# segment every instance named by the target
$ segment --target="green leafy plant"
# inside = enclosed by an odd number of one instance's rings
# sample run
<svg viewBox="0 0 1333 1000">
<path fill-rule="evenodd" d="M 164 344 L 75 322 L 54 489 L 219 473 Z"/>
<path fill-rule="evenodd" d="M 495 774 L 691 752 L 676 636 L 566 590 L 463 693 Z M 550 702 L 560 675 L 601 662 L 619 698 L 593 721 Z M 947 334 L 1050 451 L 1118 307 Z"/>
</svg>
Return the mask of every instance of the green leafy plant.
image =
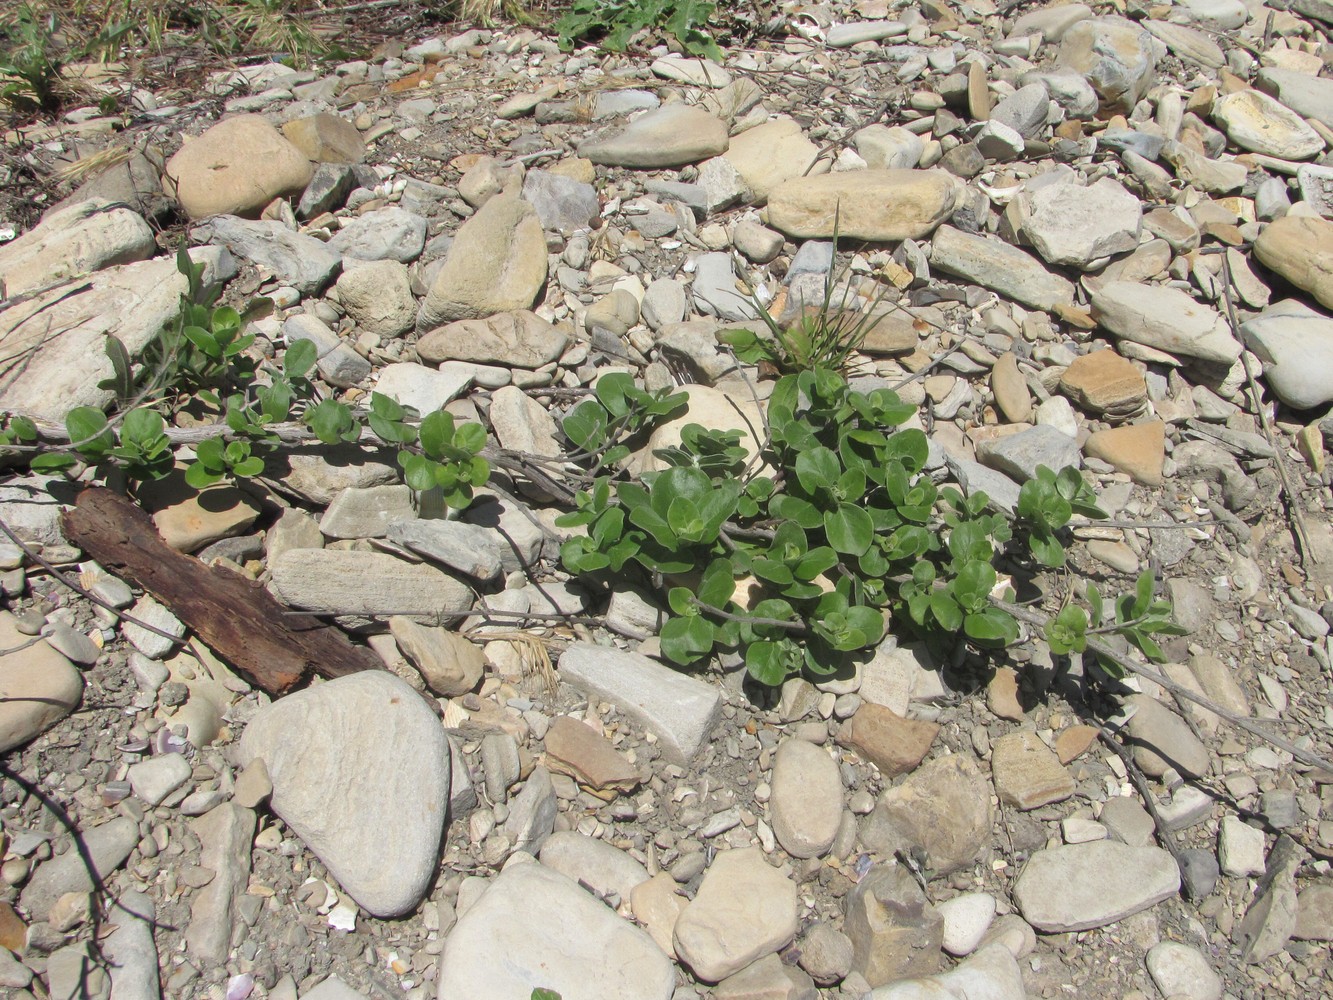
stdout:
<svg viewBox="0 0 1333 1000">
<path fill-rule="evenodd" d="M 675 39 L 688 54 L 721 62 L 723 57 L 720 49 L 705 28 L 716 9 L 716 4 L 697 0 L 574 0 L 569 9 L 554 24 L 561 50 L 568 51 L 579 41 L 595 40 L 607 50 L 624 52 L 639 33 L 647 30 L 663 32 Z"/>
<path fill-rule="evenodd" d="M 530 1000 L 561 1000 L 561 995 L 557 992 L 549 989 L 541 988 L 536 988 L 531 992 Z"/>
<path fill-rule="evenodd" d="M 566 570 L 592 576 L 637 571 L 662 591 L 671 614 L 659 634 L 664 657 L 684 666 L 724 649 L 739 652 L 752 678 L 773 687 L 796 673 L 825 678 L 880 641 L 891 619 L 901 631 L 962 638 L 981 648 L 1000 648 L 1018 640 L 1019 622 L 999 605 L 1011 591 L 996 567 L 1002 558 L 1030 558 L 1037 567 L 1062 564 L 1064 547 L 1059 537 L 1074 513 L 1104 517 L 1078 471 L 1042 472 L 1025 491 L 1024 513 L 1013 522 L 989 509 L 987 496 L 937 488 L 924 471 L 929 447 L 921 430 L 900 428 L 915 412 L 890 391 L 856 392 L 838 372 L 819 366 L 778 379 L 767 402 L 767 437 L 757 456 L 749 456 L 737 433 L 686 425 L 679 445 L 655 453 L 668 467 L 632 478 L 595 464 L 606 448 L 612 410 L 622 426 L 637 424 L 621 404 L 647 411 L 643 400 L 624 391 L 623 376 L 608 376 L 564 419 L 565 433 L 599 474 L 557 524 L 587 529 L 565 541 L 560 554 Z M 1150 594 L 1122 598 L 1106 631 L 1117 631 L 1153 656 L 1152 635 L 1170 629 L 1169 605 L 1152 601 Z M 1099 604 L 1090 619 L 1081 609 L 1064 610 L 1050 622 L 1048 637 L 1057 653 L 1081 651 L 1085 636 L 1101 624 Z"/>
</svg>

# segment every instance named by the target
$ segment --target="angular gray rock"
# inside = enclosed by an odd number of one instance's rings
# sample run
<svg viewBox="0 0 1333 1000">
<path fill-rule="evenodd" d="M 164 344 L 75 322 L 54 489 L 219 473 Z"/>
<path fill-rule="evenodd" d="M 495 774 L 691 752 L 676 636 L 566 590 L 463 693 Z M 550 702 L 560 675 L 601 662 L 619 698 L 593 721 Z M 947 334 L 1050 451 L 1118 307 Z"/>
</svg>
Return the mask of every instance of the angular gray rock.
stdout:
<svg viewBox="0 0 1333 1000">
<path fill-rule="evenodd" d="M 442 725 L 420 696 L 403 681 L 387 672 L 369 671 L 329 681 L 270 704 L 250 721 L 238 747 L 238 762 L 244 767 L 257 758 L 263 759 L 274 786 L 269 805 L 290 826 L 359 905 L 375 916 L 394 918 L 418 906 L 435 875 L 450 789 L 450 748 Z"/>
<path fill-rule="evenodd" d="M 1156 80 L 1156 54 L 1152 37 L 1144 28 L 1124 18 L 1111 16 L 1078 21 L 1064 32 L 1056 62 L 1059 66 L 1074 70 L 1084 75 L 1097 92 L 1104 110 L 1129 112 Z"/>
<path fill-rule="evenodd" d="M 1023 224 L 1023 233 L 1044 260 L 1052 264 L 1063 264 L 1086 270 L 1109 256 L 1134 250 L 1138 246 L 1141 227 L 1141 208 L 1139 200 L 1112 178 L 1103 178 L 1087 188 L 1074 183 L 1052 184 L 1040 188 L 1030 195 L 1030 213 Z"/>
<path fill-rule="evenodd" d="M 425 244 L 427 225 L 425 218 L 395 206 L 390 206 L 355 217 L 340 229 L 326 245 L 329 251 L 342 257 L 368 261 L 392 260 L 407 264 L 420 256 Z"/>
<path fill-rule="evenodd" d="M 317 549 L 298 549 L 285 552 L 271 562 L 271 590 L 291 607 L 343 615 L 405 614 L 420 617 L 440 616 L 447 619 L 465 614 L 472 606 L 472 593 L 466 584 L 430 565 L 409 563 L 391 555 L 373 552 Z"/>
<path fill-rule="evenodd" d="M 734 270 L 731 255 L 723 252 L 702 254 L 698 259 L 692 290 L 694 302 L 699 311 L 724 320 L 741 321 L 755 318 L 758 312 L 750 297 L 742 290 Z"/>
<path fill-rule="evenodd" d="M 596 188 L 591 184 L 545 170 L 533 169 L 525 175 L 522 191 L 523 198 L 533 206 L 545 230 L 566 233 L 590 229 L 599 221 L 601 208 Z"/>
<path fill-rule="evenodd" d="M 463 522 L 434 518 L 405 520 L 389 523 L 387 536 L 390 540 L 418 554 L 482 582 L 488 582 L 498 577 L 503 567 L 502 550 L 507 548 L 501 536 L 485 528 Z"/>
<path fill-rule="evenodd" d="M 146 893 L 128 891 L 121 894 L 113 906 L 106 922 L 114 928 L 103 943 L 103 952 L 110 961 L 111 1000 L 160 1000 L 159 958 L 153 935 L 156 912 L 153 900 Z"/>
<path fill-rule="evenodd" d="M 1019 433 L 985 441 L 977 446 L 977 457 L 982 463 L 1022 482 L 1036 477 L 1038 467 L 1044 466 L 1056 472 L 1067 466 L 1081 468 L 1081 454 L 1077 440 L 1049 425 L 1039 425 Z"/>
<path fill-rule="evenodd" d="M 238 917 L 237 906 L 247 887 L 251 870 L 251 849 L 257 822 L 255 812 L 227 801 L 191 822 L 191 829 L 201 844 L 200 864 L 214 872 L 214 878 L 197 892 L 191 904 L 191 920 L 184 932 L 189 953 L 198 960 L 214 964 L 225 962 L 229 954 L 233 928 Z"/>
<path fill-rule="evenodd" d="M 968 233 L 947 225 L 937 229 L 932 239 L 930 262 L 932 266 L 980 285 L 1023 304 L 1049 311 L 1059 306 L 1073 305 L 1074 285 L 1063 277 L 1048 270 L 1039 260 L 1022 250 L 996 239 Z"/>
<path fill-rule="evenodd" d="M 290 285 L 303 294 L 310 295 L 321 291 L 334 277 L 341 265 L 340 256 L 314 237 L 294 232 L 277 220 L 246 220 L 230 214 L 213 217 L 200 232 L 211 244 L 224 246 L 234 254 L 263 268 L 284 284 Z"/>
<path fill-rule="evenodd" d="M 1246 344 L 1264 363 L 1264 381 L 1283 403 L 1295 409 L 1311 409 L 1333 401 L 1333 319 L 1294 299 L 1286 299 L 1272 305 L 1256 316 L 1241 324 L 1241 332 Z"/>
<path fill-rule="evenodd" d="M 675 988 L 675 971 L 670 961 L 646 932 L 618 916 L 571 879 L 537 862 L 508 864 L 460 918 L 446 939 L 440 963 L 438 1000 L 477 1000 L 481 997 L 529 997 L 537 987 L 553 990 L 565 1000 L 669 1000 Z"/>
<path fill-rule="evenodd" d="M 44 917 L 56 901 L 67 892 L 88 893 L 95 888 L 94 881 L 103 882 L 124 863 L 140 838 L 138 824 L 128 817 L 119 816 L 106 823 L 79 832 L 80 844 L 38 866 L 21 894 L 21 904 L 28 913 Z"/>
<path fill-rule="evenodd" d="M 657 737 L 663 755 L 669 762 L 683 764 L 689 761 L 711 734 L 721 715 L 721 697 L 717 688 L 670 669 L 642 655 L 585 642 L 571 644 L 562 654 L 558 663 L 561 678 L 579 689 L 615 704 L 617 708 Z"/>
<path fill-rule="evenodd" d="M 727 127 L 724 123 L 701 109 L 682 103 L 673 103 L 649 112 L 636 119 L 618 133 L 596 140 L 587 140 L 578 147 L 579 155 L 599 164 L 644 169 L 658 169 L 694 163 L 725 152 L 728 147 Z"/>
<path fill-rule="evenodd" d="M 1014 897 L 1024 918 L 1036 929 L 1050 933 L 1085 930 L 1117 921 L 1175 895 L 1180 889 L 1180 873 L 1170 853 L 1156 847 L 1132 847 L 1108 840 L 1044 849 L 1033 854 L 1014 885 Z"/>
</svg>

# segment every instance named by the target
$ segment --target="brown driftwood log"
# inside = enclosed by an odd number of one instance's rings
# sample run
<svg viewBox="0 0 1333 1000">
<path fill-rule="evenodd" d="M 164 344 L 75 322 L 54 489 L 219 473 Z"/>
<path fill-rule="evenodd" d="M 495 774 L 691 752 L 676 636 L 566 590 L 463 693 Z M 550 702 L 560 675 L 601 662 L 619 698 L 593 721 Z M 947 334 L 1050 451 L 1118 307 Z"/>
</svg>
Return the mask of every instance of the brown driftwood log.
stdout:
<svg viewBox="0 0 1333 1000">
<path fill-rule="evenodd" d="M 370 649 L 353 645 L 341 631 L 312 616 L 291 614 L 260 585 L 229 571 L 212 569 L 199 560 L 168 547 L 159 536 L 149 515 L 127 498 L 103 488 L 90 488 L 80 493 L 75 507 L 61 517 L 65 536 L 109 570 L 144 588 L 168 608 L 196 635 L 251 682 L 271 694 L 281 694 L 299 682 L 309 670 L 330 678 L 382 666 Z"/>
</svg>

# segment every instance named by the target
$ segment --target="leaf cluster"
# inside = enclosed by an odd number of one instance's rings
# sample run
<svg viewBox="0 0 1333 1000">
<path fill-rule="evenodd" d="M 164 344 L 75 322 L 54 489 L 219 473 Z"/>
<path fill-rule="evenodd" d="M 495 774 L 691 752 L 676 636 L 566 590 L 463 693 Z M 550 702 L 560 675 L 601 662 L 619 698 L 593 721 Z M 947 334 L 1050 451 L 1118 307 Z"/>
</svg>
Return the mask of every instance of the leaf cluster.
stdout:
<svg viewBox="0 0 1333 1000">
<path fill-rule="evenodd" d="M 617 52 L 624 52 L 639 33 L 645 31 L 662 32 L 675 39 L 687 54 L 720 62 L 724 56 L 712 36 L 705 30 L 717 7 L 715 3 L 692 0 L 574 0 L 570 7 L 554 24 L 562 51 L 570 51 L 579 41 L 594 40 L 605 49 Z"/>
</svg>

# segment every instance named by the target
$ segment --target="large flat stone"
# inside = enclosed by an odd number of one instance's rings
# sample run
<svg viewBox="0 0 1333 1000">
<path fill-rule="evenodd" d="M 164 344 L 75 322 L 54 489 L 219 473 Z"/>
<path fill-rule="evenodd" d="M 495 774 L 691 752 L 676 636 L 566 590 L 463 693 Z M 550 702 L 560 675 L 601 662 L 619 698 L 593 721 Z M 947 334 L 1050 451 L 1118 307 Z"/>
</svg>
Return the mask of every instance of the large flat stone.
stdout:
<svg viewBox="0 0 1333 1000">
<path fill-rule="evenodd" d="M 380 918 L 407 914 L 421 902 L 435 875 L 450 793 L 451 750 L 443 727 L 419 694 L 399 678 L 385 671 L 366 671 L 323 683 L 276 701 L 250 720 L 237 751 L 242 767 L 262 758 L 272 782 L 271 808 L 291 827 L 360 906 Z"/>
<path fill-rule="evenodd" d="M 675 971 L 670 961 L 646 932 L 623 919 L 571 879 L 537 862 L 510 863 L 466 911 L 448 936 L 441 959 L 438 1000 L 528 1000 L 535 988 L 554 990 L 564 1000 L 669 1000 L 675 987 Z"/>
<path fill-rule="evenodd" d="M 417 617 L 456 617 L 470 610 L 473 596 L 466 584 L 430 565 L 408 563 L 391 555 L 373 552 L 317 549 L 296 549 L 281 553 L 271 564 L 271 589 L 277 597 L 293 607 L 342 615 L 377 615 L 402 614 Z"/>
<path fill-rule="evenodd" d="M 112 403 L 113 393 L 97 387 L 114 373 L 103 348 L 106 336 L 116 337 L 134 359 L 179 314 L 180 296 L 187 290 L 186 279 L 177 271 L 174 259 L 162 258 L 102 269 L 86 279 L 87 288 L 76 293 L 66 285 L 0 311 L 0 355 L 7 360 L 0 365 L 0 408 L 63 425 L 64 416 L 73 406 L 84 405 L 102 408 Z M 236 262 L 224 248 L 197 248 L 189 252 L 195 263 L 204 263 L 203 288 L 211 292 L 236 273 Z"/>
<path fill-rule="evenodd" d="M 1014 886 L 1014 897 L 1024 918 L 1036 929 L 1050 933 L 1085 930 L 1106 925 L 1147 908 L 1178 893 L 1181 875 L 1169 852 L 1156 847 L 1132 847 L 1109 840 L 1082 843 L 1038 851 L 1029 860 Z"/>
<path fill-rule="evenodd" d="M 721 700 L 719 691 L 712 686 L 674 671 L 642 655 L 580 641 L 568 647 L 560 657 L 559 668 L 562 679 L 580 689 L 608 701 L 656 736 L 664 757 L 670 762 L 680 764 L 688 762 L 708 738 L 720 718 Z"/>
<path fill-rule="evenodd" d="M 601 139 L 585 141 L 578 148 L 578 155 L 599 164 L 644 169 L 658 169 L 694 163 L 726 151 L 729 145 L 726 124 L 701 109 L 681 103 L 673 103 L 644 114 L 619 132 Z"/>
<path fill-rule="evenodd" d="M 829 238 L 837 234 L 844 238 L 878 241 L 921 239 L 935 230 L 957 207 L 963 188 L 959 181 L 944 170 L 896 170 L 887 169 L 851 171 L 796 178 L 779 185 L 769 194 L 768 223 L 788 236 L 804 238 Z"/>
<path fill-rule="evenodd" d="M 37 226 L 0 249 L 0 274 L 3 278 L 5 295 L 11 297 L 42 286 L 69 280 L 111 266 L 136 262 L 150 258 L 157 249 L 152 230 L 140 215 L 126 207 L 99 198 L 86 200 L 50 214 Z"/>
</svg>

